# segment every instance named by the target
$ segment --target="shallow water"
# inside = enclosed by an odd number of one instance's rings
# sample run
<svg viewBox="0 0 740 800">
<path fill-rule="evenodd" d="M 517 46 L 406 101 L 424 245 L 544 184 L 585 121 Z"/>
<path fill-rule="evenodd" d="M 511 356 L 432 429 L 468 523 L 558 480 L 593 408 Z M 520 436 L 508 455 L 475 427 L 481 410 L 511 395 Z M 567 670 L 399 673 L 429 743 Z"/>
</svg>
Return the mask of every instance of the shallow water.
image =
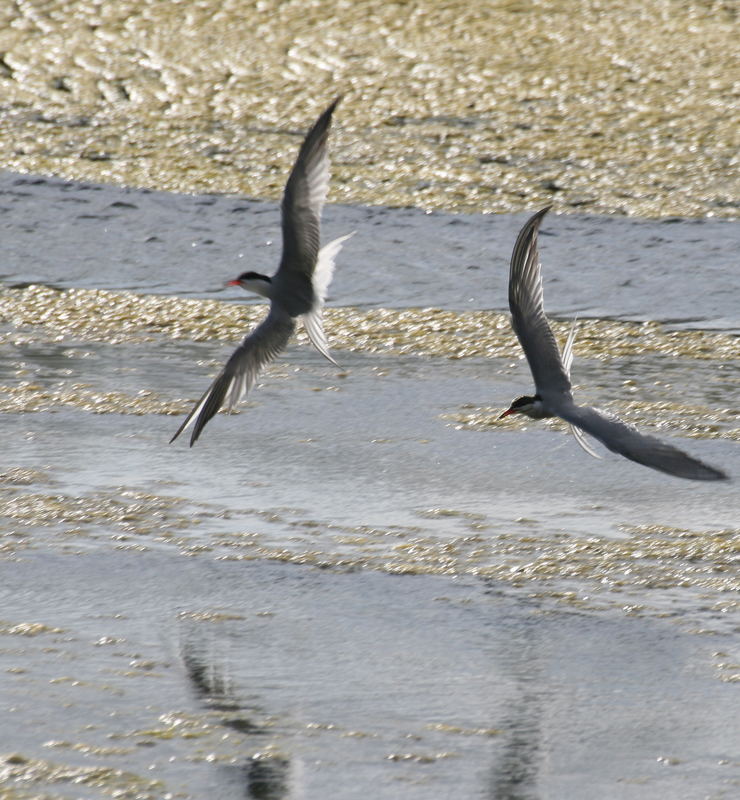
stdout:
<svg viewBox="0 0 740 800">
<path fill-rule="evenodd" d="M 5 736 L 13 728 L 15 756 L 5 761 L 7 797 L 41 796 L 92 798 L 120 795 L 141 798 L 214 796 L 226 798 L 373 797 L 593 797 L 595 793 L 617 798 L 733 796 L 738 782 L 737 744 L 740 730 L 734 709 L 734 686 L 711 677 L 719 660 L 710 653 L 728 645 L 727 637 L 686 635 L 664 621 L 554 610 L 547 601 L 500 591 L 495 583 L 297 569 L 283 565 L 175 558 L 165 553 L 96 553 L 73 557 L 33 554 L 14 565 L 3 591 L 19 619 L 44 619 L 45 631 L 5 630 Z"/>
<path fill-rule="evenodd" d="M 10 287 L 38 281 L 55 287 L 124 290 L 249 301 L 240 290 L 224 289 L 224 283 L 248 268 L 271 274 L 280 256 L 278 203 L 217 195 L 195 196 L 129 189 L 5 173 L 0 176 L 0 212 L 5 225 L 2 279 Z M 542 224 L 541 248 L 548 313 L 554 316 L 664 322 L 670 327 L 740 331 L 738 249 L 740 245 L 740 224 L 734 221 L 672 218 L 661 222 L 602 216 L 552 214 Z M 329 294 L 334 305 L 383 308 L 434 307 L 453 310 L 490 309 L 507 312 L 508 263 L 516 234 L 527 217 L 539 207 L 514 215 L 427 213 L 421 210 L 331 205 L 324 215 L 324 240 L 357 231 L 345 245 Z"/>
<path fill-rule="evenodd" d="M 506 261 L 522 218 L 327 206 L 327 237 L 358 229 L 340 256 L 326 324 L 341 370 L 327 364 L 301 340 L 267 371 L 238 415 L 215 417 L 196 446 L 165 444 L 260 307 L 220 287 L 248 264 L 271 272 L 276 256 L 277 208 L 237 198 L 174 196 L 6 175 L 2 188 L 6 283 L 0 299 L 0 393 L 2 562 L 0 784 L 7 798 L 202 797 L 519 797 L 734 797 L 740 782 L 735 686 L 739 673 L 736 481 L 711 485 L 675 480 L 612 456 L 593 461 L 558 424 L 496 423 L 495 417 L 531 380 L 504 316 L 480 311 L 505 309 Z M 547 307 L 566 319 L 576 311 L 584 317 L 573 370 L 580 397 L 615 411 L 738 476 L 738 322 L 737 223 L 713 221 L 660 223 L 552 215 L 542 242 Z"/>
</svg>

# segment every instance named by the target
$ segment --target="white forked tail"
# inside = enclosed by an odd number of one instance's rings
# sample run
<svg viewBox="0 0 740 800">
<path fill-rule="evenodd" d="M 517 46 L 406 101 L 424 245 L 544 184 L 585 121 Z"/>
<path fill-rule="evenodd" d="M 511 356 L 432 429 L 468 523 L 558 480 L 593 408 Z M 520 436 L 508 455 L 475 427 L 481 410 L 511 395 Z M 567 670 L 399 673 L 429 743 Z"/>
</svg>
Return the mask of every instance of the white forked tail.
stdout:
<svg viewBox="0 0 740 800">
<path fill-rule="evenodd" d="M 313 277 L 313 286 L 316 300 L 314 306 L 310 312 L 302 316 L 304 326 L 311 342 L 318 352 L 338 368 L 339 366 L 330 353 L 323 326 L 322 313 L 328 290 L 333 274 L 335 266 L 335 260 L 345 241 L 354 235 L 354 231 L 328 243 L 319 251 Z"/>
<path fill-rule="evenodd" d="M 570 377 L 571 366 L 573 361 L 574 352 L 573 349 L 577 327 L 577 316 L 573 321 L 568 337 L 562 353 L 562 362 L 567 375 Z M 567 424 L 576 441 L 583 450 L 594 458 L 601 459 L 602 457 L 597 451 L 592 448 L 585 435 L 582 430 L 571 424 Z"/>
</svg>

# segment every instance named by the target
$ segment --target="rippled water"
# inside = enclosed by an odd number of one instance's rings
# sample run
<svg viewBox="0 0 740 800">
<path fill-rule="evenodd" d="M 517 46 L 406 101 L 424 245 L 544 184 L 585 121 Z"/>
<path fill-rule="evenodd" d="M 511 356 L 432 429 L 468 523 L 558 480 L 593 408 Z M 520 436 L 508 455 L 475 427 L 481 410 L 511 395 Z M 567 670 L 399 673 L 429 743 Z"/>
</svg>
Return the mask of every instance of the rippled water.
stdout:
<svg viewBox="0 0 740 800">
<path fill-rule="evenodd" d="M 257 311 L 222 283 L 248 266 L 272 271 L 278 255 L 276 206 L 232 197 L 170 195 L 6 175 L 0 187 L 5 255 L 0 330 L 2 589 L 1 787 L 7 798 L 214 797 L 570 797 L 734 797 L 740 778 L 735 690 L 739 670 L 736 482 L 718 485 L 675 480 L 614 457 L 591 460 L 557 424 L 497 424 L 494 418 L 531 380 L 508 327 L 504 312 L 508 254 L 523 217 L 461 216 L 379 208 L 326 207 L 326 236 L 357 230 L 340 257 L 327 315 L 329 337 L 342 368 L 338 372 L 300 341 L 269 369 L 238 415 L 216 417 L 194 449 L 166 442 Z M 581 396 L 673 438 L 685 449 L 740 476 L 738 417 L 738 224 L 719 220 L 656 222 L 552 215 L 542 237 L 546 303 L 555 315 L 583 317 L 574 371 Z"/>
</svg>

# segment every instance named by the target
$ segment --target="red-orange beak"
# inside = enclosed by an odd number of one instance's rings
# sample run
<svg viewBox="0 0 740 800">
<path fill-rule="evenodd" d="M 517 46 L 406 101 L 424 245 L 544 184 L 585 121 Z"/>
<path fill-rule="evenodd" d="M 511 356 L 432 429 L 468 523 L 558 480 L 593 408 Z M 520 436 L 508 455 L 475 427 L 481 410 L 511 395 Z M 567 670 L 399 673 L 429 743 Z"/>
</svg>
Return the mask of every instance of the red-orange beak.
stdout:
<svg viewBox="0 0 740 800">
<path fill-rule="evenodd" d="M 510 408 L 503 412 L 498 419 L 502 419 L 514 413 L 516 413 L 517 409 L 511 408 Z"/>
<path fill-rule="evenodd" d="M 238 279 L 234 279 L 226 282 L 225 286 L 240 286 L 240 283 Z"/>
</svg>

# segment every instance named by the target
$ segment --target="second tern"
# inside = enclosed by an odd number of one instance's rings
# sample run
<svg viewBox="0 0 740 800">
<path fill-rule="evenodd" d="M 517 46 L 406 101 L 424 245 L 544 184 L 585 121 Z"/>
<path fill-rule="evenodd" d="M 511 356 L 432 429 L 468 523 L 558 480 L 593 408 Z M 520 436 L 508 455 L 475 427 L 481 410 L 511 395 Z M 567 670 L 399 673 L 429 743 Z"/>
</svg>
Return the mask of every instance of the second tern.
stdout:
<svg viewBox="0 0 740 800">
<path fill-rule="evenodd" d="M 337 98 L 319 117 L 305 138 L 287 182 L 281 204 L 283 249 L 279 268 L 272 277 L 248 271 L 228 283 L 256 293 L 270 300 L 269 314 L 242 342 L 184 421 L 170 441 L 174 440 L 192 424 L 190 447 L 196 442 L 208 421 L 225 405 L 232 410 L 253 385 L 261 369 L 285 349 L 296 328 L 297 319 L 301 319 L 312 343 L 321 354 L 336 365 L 329 352 L 322 321 L 322 310 L 334 268 L 334 261 L 343 243 L 351 234 L 338 238 L 320 249 L 320 219 L 329 184 L 329 164 L 327 141 L 333 113 L 341 98 Z"/>
<path fill-rule="evenodd" d="M 645 466 L 678 477 L 695 480 L 720 480 L 728 478 L 727 474 L 652 436 L 643 434 L 630 425 L 588 406 L 578 406 L 573 401 L 569 374 L 572 355 L 573 330 L 562 358 L 554 336 L 544 312 L 542 283 L 537 240 L 540 225 L 549 207 L 532 215 L 519 233 L 511 259 L 509 283 L 509 301 L 513 327 L 529 364 L 535 383 L 535 395 L 516 398 L 500 418 L 519 413 L 534 419 L 559 417 L 575 428 L 594 437 L 610 450 Z M 583 445 L 582 435 L 576 436 Z"/>
</svg>

